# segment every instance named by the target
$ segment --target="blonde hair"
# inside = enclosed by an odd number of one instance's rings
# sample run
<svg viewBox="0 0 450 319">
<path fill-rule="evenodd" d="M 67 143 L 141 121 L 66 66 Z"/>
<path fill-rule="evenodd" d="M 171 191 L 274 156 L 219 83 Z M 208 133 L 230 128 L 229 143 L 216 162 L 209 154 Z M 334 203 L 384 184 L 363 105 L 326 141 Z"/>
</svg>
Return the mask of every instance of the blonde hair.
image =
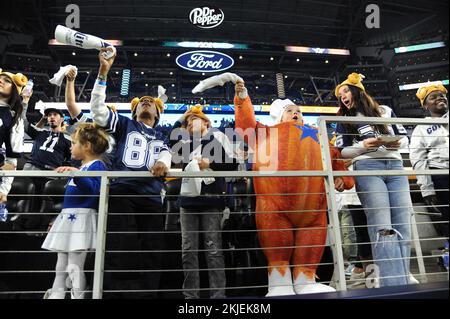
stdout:
<svg viewBox="0 0 450 319">
<path fill-rule="evenodd" d="M 91 149 L 94 154 L 100 155 L 107 151 L 109 147 L 109 143 L 108 134 L 104 130 L 93 123 L 80 123 L 77 127 L 73 135 L 75 139 L 84 145 L 89 142 L 92 146 Z"/>
</svg>

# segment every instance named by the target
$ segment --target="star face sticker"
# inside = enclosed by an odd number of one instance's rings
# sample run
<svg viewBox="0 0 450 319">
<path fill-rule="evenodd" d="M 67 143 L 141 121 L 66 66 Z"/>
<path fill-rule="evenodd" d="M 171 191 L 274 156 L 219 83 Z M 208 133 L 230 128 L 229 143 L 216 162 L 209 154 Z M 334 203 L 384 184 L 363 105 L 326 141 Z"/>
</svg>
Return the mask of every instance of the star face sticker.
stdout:
<svg viewBox="0 0 450 319">
<path fill-rule="evenodd" d="M 73 222 L 75 219 L 76 221 L 76 214 L 69 214 L 69 215 L 68 219 Z"/>
<path fill-rule="evenodd" d="M 307 125 L 302 126 L 298 125 L 295 125 L 295 127 L 300 128 L 298 129 L 302 130 L 302 134 L 300 138 L 300 140 L 302 140 L 308 137 L 310 137 L 314 139 L 317 143 L 319 143 L 318 136 L 317 138 L 318 130 Z"/>
</svg>

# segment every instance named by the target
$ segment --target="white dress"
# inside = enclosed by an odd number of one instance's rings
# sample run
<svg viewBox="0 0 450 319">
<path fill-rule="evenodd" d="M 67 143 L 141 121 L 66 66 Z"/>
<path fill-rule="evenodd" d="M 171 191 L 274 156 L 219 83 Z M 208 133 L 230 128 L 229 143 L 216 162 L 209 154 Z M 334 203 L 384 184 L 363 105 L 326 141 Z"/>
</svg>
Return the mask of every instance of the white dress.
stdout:
<svg viewBox="0 0 450 319">
<path fill-rule="evenodd" d="M 54 222 L 42 246 L 43 249 L 59 252 L 68 252 L 82 250 L 88 250 L 95 249 L 96 241 L 97 210 L 89 208 L 66 208 L 68 209 L 63 209 Z"/>
<path fill-rule="evenodd" d="M 64 206 L 71 208 L 64 208 L 55 220 L 42 246 L 43 249 L 59 252 L 66 252 L 95 249 L 96 244 L 97 210 L 91 207 L 98 207 L 98 197 L 100 185 L 100 178 L 90 177 L 86 177 L 82 179 L 84 183 L 79 182 L 77 187 L 73 179 L 70 179 L 66 187 Z M 100 160 L 96 160 L 82 166 L 79 170 L 90 171 L 97 171 L 106 170 L 104 165 Z M 87 184 L 90 186 L 91 195 L 87 195 L 85 190 L 82 186 Z"/>
</svg>

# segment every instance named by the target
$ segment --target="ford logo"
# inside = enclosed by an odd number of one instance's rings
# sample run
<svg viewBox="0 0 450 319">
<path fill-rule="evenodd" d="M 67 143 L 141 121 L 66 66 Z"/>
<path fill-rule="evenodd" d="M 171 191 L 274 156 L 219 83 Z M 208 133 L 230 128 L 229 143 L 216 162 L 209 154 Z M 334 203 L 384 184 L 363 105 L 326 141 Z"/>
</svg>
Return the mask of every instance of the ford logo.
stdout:
<svg viewBox="0 0 450 319">
<path fill-rule="evenodd" d="M 225 70 L 231 68 L 234 64 L 234 60 L 229 56 L 225 54 L 219 52 L 211 51 L 192 51 L 179 55 L 176 59 L 177 65 L 184 69 L 195 72 L 217 72 Z"/>
<path fill-rule="evenodd" d="M 192 24 L 200 28 L 212 28 L 216 27 L 221 24 L 224 20 L 224 13 L 220 8 L 216 7 L 210 7 L 204 6 L 206 7 L 201 7 L 191 10 L 189 17 Z"/>
</svg>

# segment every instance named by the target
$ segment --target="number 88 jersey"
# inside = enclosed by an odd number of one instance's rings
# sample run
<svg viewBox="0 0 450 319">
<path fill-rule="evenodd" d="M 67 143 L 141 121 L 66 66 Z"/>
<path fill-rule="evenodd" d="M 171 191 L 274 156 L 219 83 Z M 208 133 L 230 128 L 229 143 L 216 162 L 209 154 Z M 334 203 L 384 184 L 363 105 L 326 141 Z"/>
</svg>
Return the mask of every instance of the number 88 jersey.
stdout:
<svg viewBox="0 0 450 319">
<path fill-rule="evenodd" d="M 155 164 L 159 160 L 163 161 L 170 169 L 170 150 L 166 143 L 166 139 L 158 129 L 154 129 L 134 120 L 128 118 L 110 110 L 108 121 L 108 126 L 105 128 L 108 133 L 112 134 L 116 141 L 116 151 L 113 160 L 113 170 L 120 171 L 149 171 Z M 144 179 L 138 178 L 130 178 L 128 179 L 118 179 L 115 183 L 125 183 L 129 185 L 133 185 L 137 193 L 151 193 L 156 194 L 160 192 L 162 186 L 154 179 L 145 180 L 146 184 L 144 186 Z M 164 158 L 169 160 L 163 160 L 162 154 L 166 152 Z"/>
</svg>

